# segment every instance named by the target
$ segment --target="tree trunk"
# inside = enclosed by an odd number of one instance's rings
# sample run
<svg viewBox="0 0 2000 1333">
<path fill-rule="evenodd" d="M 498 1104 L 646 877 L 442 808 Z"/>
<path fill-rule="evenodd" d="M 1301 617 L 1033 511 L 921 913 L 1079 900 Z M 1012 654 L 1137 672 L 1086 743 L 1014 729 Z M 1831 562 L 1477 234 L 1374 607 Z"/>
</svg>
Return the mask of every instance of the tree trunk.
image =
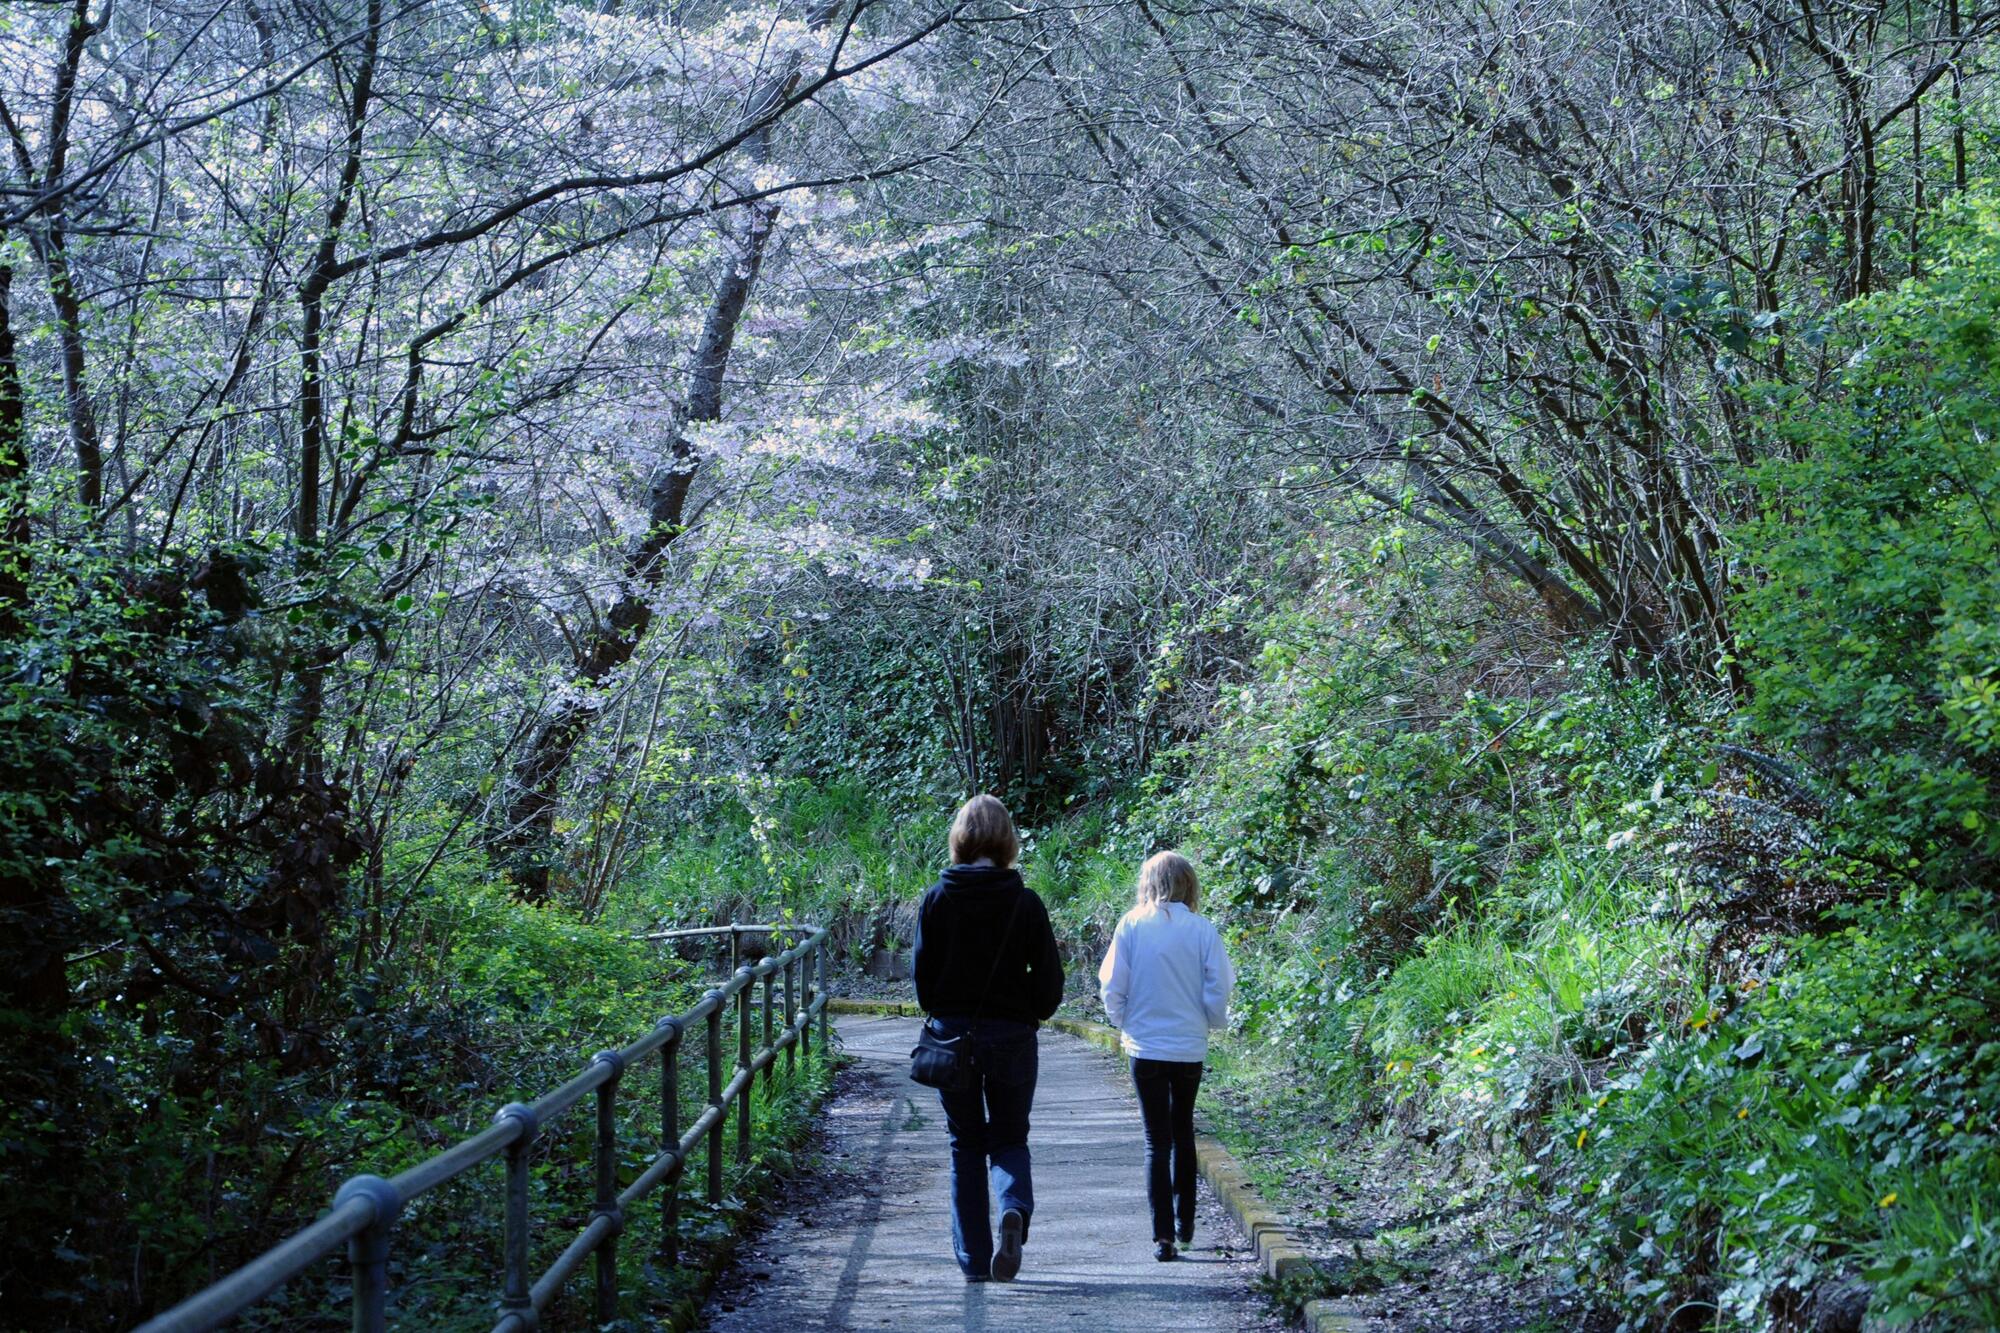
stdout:
<svg viewBox="0 0 2000 1333">
<path fill-rule="evenodd" d="M 78 470 L 78 501 L 93 513 L 103 501 L 103 459 L 101 439 L 93 404 L 89 395 L 81 309 L 67 257 L 65 236 L 60 225 L 50 224 L 43 246 L 50 298 L 55 310 L 68 424 Z"/>
<path fill-rule="evenodd" d="M 355 76 L 340 175 L 322 223 L 323 230 L 312 267 L 300 287 L 300 429 L 299 476 L 294 519 L 295 556 L 300 572 L 315 583 L 323 577 L 319 555 L 322 467 L 327 445 L 323 360 L 324 299 L 333 282 L 340 248 L 340 235 L 354 199 L 363 163 L 364 140 L 383 25 L 381 0 L 370 0 L 367 10 L 368 25 Z M 307 779 L 316 783 L 323 769 L 319 730 L 324 698 L 324 672 L 334 659 L 314 643 L 304 651 L 286 749 Z"/>
<path fill-rule="evenodd" d="M 524 899 L 543 902 L 550 896 L 555 822 L 562 778 L 599 707 L 599 688 L 635 654 L 653 620 L 651 597 L 664 578 L 667 552 L 683 531 L 686 502 L 699 462 L 688 433 L 691 426 L 720 420 L 726 370 L 740 322 L 755 285 L 781 206 L 769 200 L 752 205 L 740 236 L 725 239 L 729 250 L 691 359 L 689 392 L 672 436 L 669 464 L 649 487 L 649 530 L 625 553 L 624 585 L 609 612 L 579 644 L 572 690 L 538 726 L 511 771 L 503 819 L 487 838 Z M 801 57 L 795 52 L 768 81 L 753 91 L 743 111 L 739 126 L 767 118 L 796 85 Z M 745 156 L 759 165 L 768 160 L 772 129 L 767 123 L 743 141 Z M 813 31 L 823 29 L 841 9 L 839 3 L 819 3 L 808 16 Z"/>
<path fill-rule="evenodd" d="M 78 497 L 85 509 L 94 511 L 102 501 L 103 465 L 100 435 L 88 389 L 80 302 L 70 268 L 60 202 L 47 206 L 38 249 L 46 271 L 48 292 L 55 311 L 68 425 L 78 468 Z M 102 29 L 102 20 L 93 25 L 88 16 L 88 0 L 76 0 L 53 92 L 48 137 L 48 157 L 41 183 L 44 189 L 55 189 L 64 177 L 80 65 L 88 40 Z"/>
<path fill-rule="evenodd" d="M 575 665 L 574 688 L 539 725 L 511 773 L 504 822 L 489 840 L 520 892 L 529 901 L 546 901 L 551 891 L 552 846 L 561 779 L 598 708 L 597 689 L 633 656 L 654 618 L 651 597 L 662 581 L 668 550 L 682 532 L 687 499 L 698 463 L 688 429 L 721 419 L 725 375 L 734 340 L 780 209 L 774 202 L 755 205 L 718 282 L 692 359 L 690 391 L 673 433 L 669 463 L 649 486 L 648 531 L 625 553 L 625 587 L 603 620 L 583 639 Z"/>
</svg>

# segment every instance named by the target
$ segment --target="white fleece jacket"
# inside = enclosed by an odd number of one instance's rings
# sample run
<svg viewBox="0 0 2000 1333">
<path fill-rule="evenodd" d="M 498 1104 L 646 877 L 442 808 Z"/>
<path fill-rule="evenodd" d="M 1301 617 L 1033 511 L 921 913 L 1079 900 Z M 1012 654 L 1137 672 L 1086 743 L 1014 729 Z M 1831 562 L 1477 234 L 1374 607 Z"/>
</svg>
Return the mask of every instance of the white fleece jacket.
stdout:
<svg viewBox="0 0 2000 1333">
<path fill-rule="evenodd" d="M 1235 975 L 1214 923 L 1180 903 L 1137 906 L 1119 921 L 1108 952 L 1099 969 L 1102 1000 L 1111 1023 L 1120 1029 L 1122 1049 L 1132 1057 L 1178 1062 L 1205 1061 L 1209 1030 L 1224 1028 Z"/>
</svg>

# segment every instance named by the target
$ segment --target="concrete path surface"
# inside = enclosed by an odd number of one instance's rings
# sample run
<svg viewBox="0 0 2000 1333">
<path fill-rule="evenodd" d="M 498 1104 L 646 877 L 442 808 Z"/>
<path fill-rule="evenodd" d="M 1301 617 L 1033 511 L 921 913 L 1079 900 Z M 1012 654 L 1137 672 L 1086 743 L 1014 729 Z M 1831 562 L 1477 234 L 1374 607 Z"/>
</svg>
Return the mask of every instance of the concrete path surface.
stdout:
<svg viewBox="0 0 2000 1333">
<path fill-rule="evenodd" d="M 824 1169 L 802 1208 L 785 1214 L 747 1245 L 704 1312 L 705 1327 L 715 1333 L 775 1333 L 779 1330 L 909 1330 L 913 1333 L 1086 1330 L 1090 1333 L 1257 1333 L 1282 1328 L 1251 1287 L 1257 1272 L 1243 1238 L 1204 1185 L 1195 1244 L 1176 1263 L 1155 1262 L 1144 1201 L 1143 1148 L 1138 1110 L 1121 1062 L 1071 1036 L 1046 1030 L 1040 1035 L 1040 1073 L 1031 1130 L 1036 1210 L 1020 1276 L 1014 1283 L 964 1283 L 950 1250 L 947 1147 L 937 1094 L 907 1080 L 908 1055 L 919 1025 L 914 1018 L 840 1017 L 838 1034 L 855 1060 L 829 1108 Z"/>
</svg>

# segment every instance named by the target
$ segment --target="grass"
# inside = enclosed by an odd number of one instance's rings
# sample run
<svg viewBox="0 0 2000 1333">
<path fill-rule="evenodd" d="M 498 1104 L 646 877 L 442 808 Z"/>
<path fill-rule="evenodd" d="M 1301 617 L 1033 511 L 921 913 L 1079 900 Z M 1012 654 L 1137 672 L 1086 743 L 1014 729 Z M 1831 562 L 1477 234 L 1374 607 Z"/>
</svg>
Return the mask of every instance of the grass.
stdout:
<svg viewBox="0 0 2000 1333">
<path fill-rule="evenodd" d="M 858 783 L 841 783 L 818 787 L 799 782 L 751 803 L 736 796 L 712 806 L 702 821 L 669 840 L 640 868 L 621 892 L 616 911 L 634 926 L 683 925 L 729 917 L 787 916 L 820 920 L 869 911 L 916 895 L 942 863 L 943 832 L 952 811 L 943 801 L 913 809 L 892 806 Z"/>
</svg>

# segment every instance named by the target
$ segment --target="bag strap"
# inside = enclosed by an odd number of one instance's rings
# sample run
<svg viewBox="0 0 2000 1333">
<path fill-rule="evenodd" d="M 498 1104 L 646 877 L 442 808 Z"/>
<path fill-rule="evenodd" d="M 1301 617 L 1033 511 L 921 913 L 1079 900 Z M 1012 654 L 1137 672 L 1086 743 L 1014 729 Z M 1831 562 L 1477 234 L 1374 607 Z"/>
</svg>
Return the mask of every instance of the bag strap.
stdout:
<svg viewBox="0 0 2000 1333">
<path fill-rule="evenodd" d="M 1003 935 L 977 1005 L 971 1018 L 972 1022 L 976 1023 L 986 1004 L 1000 964 L 1004 958 L 1016 924 L 1022 904 L 1028 891 L 1024 886 L 1019 889 Z"/>
</svg>

